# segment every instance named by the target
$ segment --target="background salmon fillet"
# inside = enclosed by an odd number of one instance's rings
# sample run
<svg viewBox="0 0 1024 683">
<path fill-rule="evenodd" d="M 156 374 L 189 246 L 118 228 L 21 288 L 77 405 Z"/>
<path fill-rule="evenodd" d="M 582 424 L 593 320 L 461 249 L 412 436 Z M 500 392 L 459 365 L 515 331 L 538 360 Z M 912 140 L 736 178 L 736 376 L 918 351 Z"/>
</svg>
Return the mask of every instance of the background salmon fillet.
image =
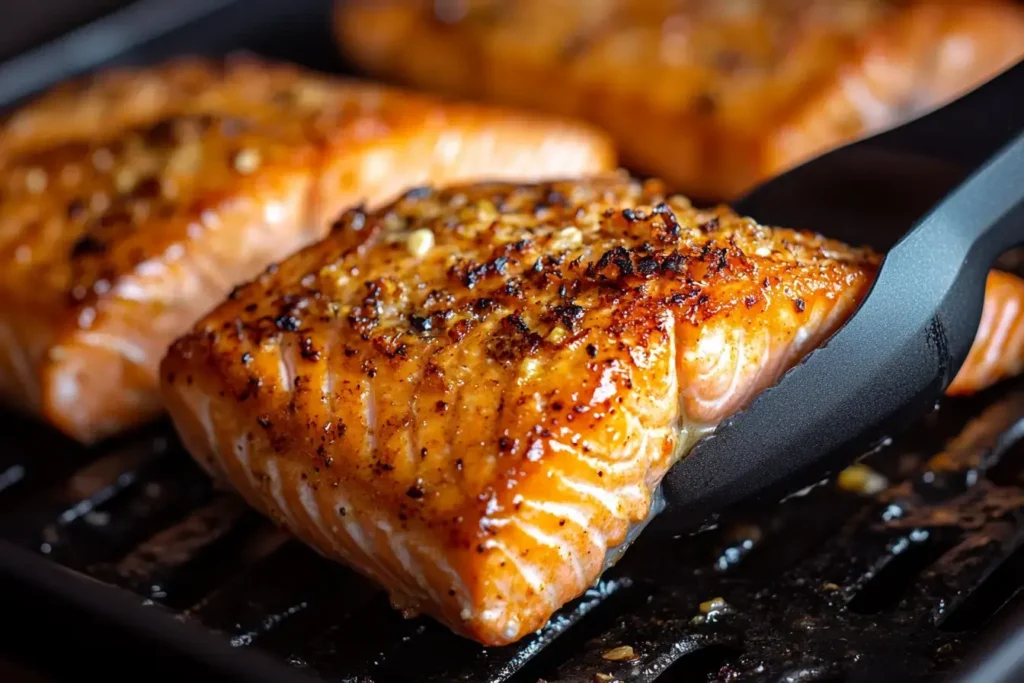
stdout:
<svg viewBox="0 0 1024 683">
<path fill-rule="evenodd" d="M 0 139 L 0 396 L 15 408 L 36 414 L 78 440 L 89 443 L 161 413 L 155 370 L 170 341 L 244 279 L 319 237 L 344 206 L 388 199 L 409 186 L 486 177 L 530 179 L 606 170 L 614 166 L 614 153 L 603 135 L 582 125 L 473 105 L 465 105 L 312 73 L 289 66 L 240 57 L 220 64 L 188 59 L 147 70 L 118 70 L 61 87 L 8 117 Z"/>
<path fill-rule="evenodd" d="M 581 117 L 599 125 L 615 137 L 625 164 L 632 170 L 666 179 L 673 190 L 707 200 L 730 200 L 764 179 L 840 143 L 889 126 L 950 99 L 1024 57 L 1024 8 L 1009 0 L 617 0 L 469 0 L 445 4 L 418 0 L 337 0 L 336 29 L 342 51 L 368 73 L 431 90 Z"/>
</svg>

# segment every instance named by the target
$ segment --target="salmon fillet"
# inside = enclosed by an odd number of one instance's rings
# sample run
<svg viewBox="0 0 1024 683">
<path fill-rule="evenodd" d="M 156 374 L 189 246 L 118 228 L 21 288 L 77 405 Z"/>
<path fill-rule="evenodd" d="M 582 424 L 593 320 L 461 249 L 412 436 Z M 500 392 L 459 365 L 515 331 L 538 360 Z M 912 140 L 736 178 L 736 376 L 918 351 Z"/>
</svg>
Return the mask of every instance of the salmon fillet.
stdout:
<svg viewBox="0 0 1024 683">
<path fill-rule="evenodd" d="M 437 191 L 420 189 L 375 212 L 349 210 L 326 239 L 295 254 L 244 286 L 176 341 L 160 367 L 164 395 L 176 428 L 193 457 L 222 484 L 234 487 L 249 503 L 329 558 L 347 563 L 386 587 L 399 608 L 430 613 L 456 631 L 488 645 L 507 644 L 542 626 L 556 609 L 594 583 L 608 549 L 622 541 L 630 523 L 646 518 L 653 489 L 673 463 L 727 415 L 736 412 L 842 324 L 865 296 L 881 261 L 879 255 L 807 233 L 766 227 L 721 208 L 697 211 L 683 196 L 667 196 L 661 183 L 613 175 L 574 182 L 519 185 L 483 183 Z M 974 358 L 1005 354 L 1020 334 L 1024 281 L 994 272 Z M 1020 368 L 1024 347 L 1016 340 L 1012 364 L 967 366 L 957 379 L 961 391 L 976 390 Z"/>
<path fill-rule="evenodd" d="M 0 398 L 16 408 L 36 414 L 77 440 L 88 444 L 160 414 L 157 367 L 170 342 L 230 292 L 232 285 L 255 276 L 262 268 L 325 235 L 331 219 L 349 205 L 393 199 L 402 189 L 426 182 L 443 183 L 486 177 L 526 180 L 614 169 L 614 153 L 603 135 L 581 125 L 475 105 L 465 105 L 358 82 L 333 79 L 286 65 L 245 58 L 215 63 L 184 60 L 147 70 L 117 71 L 50 94 L 9 117 L 0 137 L 0 380 Z"/>
<path fill-rule="evenodd" d="M 1008 378 L 1018 375 L 1024 370 L 1024 281 L 1014 275 L 994 270 L 988 274 L 981 320 L 975 341 L 964 364 L 945 393 L 952 396 L 969 395 Z"/>
<path fill-rule="evenodd" d="M 235 77 L 226 78 L 221 64 L 194 57 L 182 57 L 144 69 L 130 67 L 101 70 L 63 82 L 36 97 L 27 105 L 4 114 L 0 139 L 0 159 L 74 140 L 87 141 L 105 137 L 125 128 L 145 123 L 194 106 L 197 98 L 220 96 L 233 87 L 237 90 L 249 79 L 290 78 L 295 74 L 287 69 L 264 70 L 256 60 L 231 58 Z M 246 78 L 242 80 L 239 69 L 244 69 Z M 251 90 L 257 91 L 264 86 L 256 85 Z"/>
<path fill-rule="evenodd" d="M 958 2 L 943 0 L 465 0 L 457 2 L 338 0 L 335 25 L 342 51 L 367 72 L 433 90 L 586 118 L 607 130 L 616 139 L 626 167 L 667 180 L 672 190 L 711 200 L 732 199 L 763 180 L 829 148 L 885 128 L 934 107 L 975 86 L 1024 57 L 1024 9 L 1010 0 Z"/>
</svg>

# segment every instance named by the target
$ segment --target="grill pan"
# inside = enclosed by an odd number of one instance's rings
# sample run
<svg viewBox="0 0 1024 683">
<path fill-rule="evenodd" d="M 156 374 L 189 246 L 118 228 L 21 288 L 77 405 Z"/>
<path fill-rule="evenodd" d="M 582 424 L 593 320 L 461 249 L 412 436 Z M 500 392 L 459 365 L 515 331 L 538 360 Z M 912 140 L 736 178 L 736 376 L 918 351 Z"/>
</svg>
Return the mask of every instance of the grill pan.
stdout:
<svg viewBox="0 0 1024 683">
<path fill-rule="evenodd" d="M 589 593 L 562 609 L 543 630 L 509 647 L 483 649 L 425 618 L 405 620 L 390 608 L 382 591 L 279 532 L 234 497 L 214 490 L 181 448 L 166 420 L 87 450 L 24 417 L 0 413 L 0 621 L 4 646 L 65 679 L 89 670 L 119 677 L 149 675 L 172 679 L 275 681 L 327 680 L 378 683 L 421 681 L 528 682 L 774 681 L 1000 683 L 1024 678 L 1024 386 L 1021 380 L 967 399 L 949 400 L 864 461 L 885 490 L 868 495 L 839 489 L 829 481 L 768 509 L 747 513 L 693 537 L 640 541 Z M 0 67 L 0 106 L 9 106 L 61 79 L 104 65 L 149 63 L 187 52 L 219 56 L 240 48 L 328 71 L 349 72 L 329 34 L 331 0 L 142 0 Z M 1024 94 L 1006 106 L 1024 110 Z"/>
</svg>

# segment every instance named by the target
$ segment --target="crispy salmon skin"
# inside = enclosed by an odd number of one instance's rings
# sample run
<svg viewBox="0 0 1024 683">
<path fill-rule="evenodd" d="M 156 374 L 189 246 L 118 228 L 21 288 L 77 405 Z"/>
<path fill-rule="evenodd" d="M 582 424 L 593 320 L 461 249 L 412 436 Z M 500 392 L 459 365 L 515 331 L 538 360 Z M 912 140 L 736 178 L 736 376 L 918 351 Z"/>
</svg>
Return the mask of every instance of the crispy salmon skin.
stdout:
<svg viewBox="0 0 1024 683">
<path fill-rule="evenodd" d="M 460 633 L 490 645 L 509 643 L 542 626 L 555 609 L 593 584 L 608 548 L 622 540 L 629 523 L 646 517 L 652 488 L 693 441 L 767 385 L 838 326 L 863 297 L 879 262 L 878 256 L 809 234 L 763 226 L 722 209 L 698 211 L 681 197 L 666 197 L 660 185 L 611 176 L 576 182 L 527 185 L 484 184 L 414 193 L 377 212 L 349 211 L 325 240 L 300 252 L 243 287 L 173 345 L 160 370 L 167 406 L 188 449 L 214 476 L 233 485 L 249 502 L 325 554 L 356 567 L 388 588 L 397 606 L 432 614 Z"/>
<path fill-rule="evenodd" d="M 156 368 L 169 343 L 228 293 L 232 286 L 327 233 L 329 222 L 347 205 L 391 199 L 408 186 L 492 177 L 524 180 L 606 170 L 614 166 L 614 153 L 604 136 L 583 126 L 486 107 L 460 104 L 354 81 L 338 80 L 293 67 L 244 57 L 215 63 L 188 59 L 142 70 L 120 70 L 57 89 L 10 116 L 0 134 L 0 395 L 7 403 L 40 416 L 77 440 L 89 443 L 147 420 L 161 411 Z"/>
<path fill-rule="evenodd" d="M 1011 0 L 541 0 L 463 0 L 455 3 L 420 0 L 337 0 L 336 31 L 344 53 L 367 72 L 438 91 L 587 118 L 610 132 L 619 144 L 624 163 L 631 169 L 665 178 L 674 190 L 709 199 L 731 199 L 766 178 L 821 151 L 925 111 L 982 82 L 1024 56 L 1024 8 Z"/>
</svg>

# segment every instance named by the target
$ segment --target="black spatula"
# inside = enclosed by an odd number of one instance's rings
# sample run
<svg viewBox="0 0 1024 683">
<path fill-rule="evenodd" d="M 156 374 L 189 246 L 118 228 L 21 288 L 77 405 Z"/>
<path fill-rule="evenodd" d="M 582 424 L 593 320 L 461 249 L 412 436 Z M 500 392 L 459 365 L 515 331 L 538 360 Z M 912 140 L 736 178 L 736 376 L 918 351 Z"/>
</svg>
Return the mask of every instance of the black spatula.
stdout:
<svg viewBox="0 0 1024 683">
<path fill-rule="evenodd" d="M 813 483 L 849 463 L 881 437 L 892 434 L 936 403 L 966 358 L 980 321 L 987 273 L 1001 253 L 1024 242 L 1024 112 L 1005 112 L 1002 91 L 1024 88 L 1024 65 L 1019 65 L 964 98 L 915 122 L 829 153 L 756 189 L 737 204 L 738 211 L 768 223 L 812 229 L 853 244 L 864 243 L 883 249 L 896 237 L 869 294 L 853 317 L 825 344 L 753 401 L 747 409 L 728 420 L 672 469 L 662 485 L 668 513 L 664 523 L 678 530 L 698 524 L 720 509 L 750 499 L 782 495 Z M 915 222 L 903 222 L 948 181 L 966 170 L 971 174 Z M 864 206 L 889 212 L 894 218 L 865 215 Z"/>
<path fill-rule="evenodd" d="M 728 507 L 756 500 L 775 499 L 813 484 L 849 464 L 884 436 L 891 435 L 936 404 L 966 358 L 980 322 L 987 273 L 1001 253 L 1024 242 L 1024 111 L 1006 110 L 1007 93 L 1024 88 L 1023 63 L 954 102 L 910 123 L 821 156 L 757 188 L 736 204 L 737 210 L 763 223 L 813 230 L 854 245 L 863 244 L 888 251 L 871 291 L 854 316 L 823 345 L 694 448 L 667 475 L 656 498 L 657 528 L 677 534 L 694 530 Z M 635 528 L 623 548 L 640 532 Z"/>
</svg>

